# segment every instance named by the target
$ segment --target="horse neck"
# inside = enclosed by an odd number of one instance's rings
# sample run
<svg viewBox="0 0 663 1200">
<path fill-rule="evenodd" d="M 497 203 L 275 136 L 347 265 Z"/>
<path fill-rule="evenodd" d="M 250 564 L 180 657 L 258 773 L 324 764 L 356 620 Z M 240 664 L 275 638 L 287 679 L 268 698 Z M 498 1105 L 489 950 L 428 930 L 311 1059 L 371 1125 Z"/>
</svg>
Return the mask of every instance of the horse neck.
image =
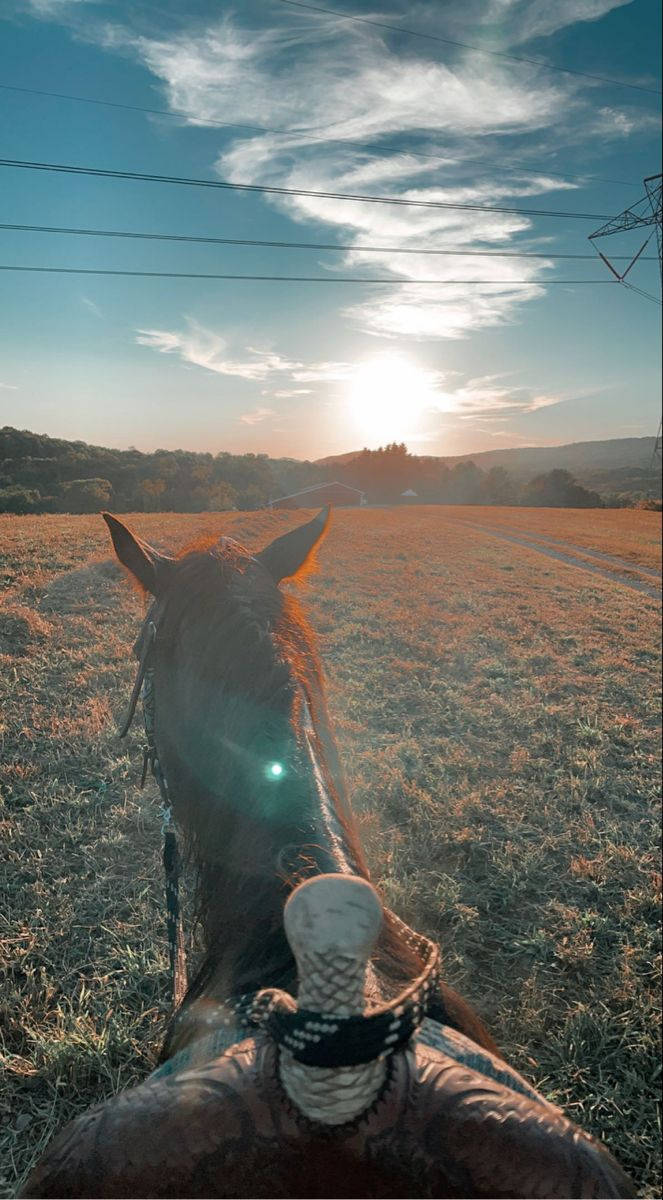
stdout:
<svg viewBox="0 0 663 1200">
<path fill-rule="evenodd" d="M 294 990 L 296 984 L 295 963 L 283 930 L 283 908 L 292 887 L 310 875 L 328 872 L 368 875 L 338 769 L 335 743 L 328 723 L 322 692 L 312 681 L 298 681 L 295 688 L 292 737 L 299 745 L 300 772 L 297 781 L 298 790 L 307 797 L 300 829 L 272 842 L 267 821 L 261 827 L 247 820 L 244 855 L 209 856 L 209 843 L 195 831 L 195 822 L 215 808 L 221 815 L 236 798 L 192 792 L 192 781 L 181 779 L 180 785 L 186 789 L 186 806 L 178 805 L 177 788 L 173 789 L 173 803 L 191 843 L 189 856 L 197 878 L 197 909 L 204 950 L 203 963 L 184 1004 L 203 995 L 217 1003 L 272 985 Z M 235 845 L 240 840 L 234 827 Z"/>
</svg>

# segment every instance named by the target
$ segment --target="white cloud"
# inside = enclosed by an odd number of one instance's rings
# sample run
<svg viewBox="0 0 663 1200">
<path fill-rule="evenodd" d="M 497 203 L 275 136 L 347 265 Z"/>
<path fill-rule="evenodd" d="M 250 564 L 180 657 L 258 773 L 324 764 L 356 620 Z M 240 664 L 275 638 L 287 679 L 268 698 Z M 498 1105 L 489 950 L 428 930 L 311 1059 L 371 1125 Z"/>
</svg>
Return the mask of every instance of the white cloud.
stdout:
<svg viewBox="0 0 663 1200">
<path fill-rule="evenodd" d="M 171 110 L 197 122 L 218 121 L 294 130 L 290 133 L 238 132 L 216 161 L 217 172 L 223 179 L 311 191 L 390 194 L 426 203 L 517 206 L 522 198 L 574 187 L 571 182 L 547 177 L 496 176 L 491 167 L 471 166 L 470 182 L 461 160 L 479 155 L 488 136 L 496 158 L 505 136 L 542 132 L 558 124 L 560 111 L 571 114 L 575 104 L 573 85 L 530 68 L 467 56 L 451 66 L 423 47 L 393 50 L 372 27 L 296 19 L 284 13 L 283 23 L 257 32 L 228 17 L 201 30 L 165 38 L 138 38 L 134 47 L 145 64 L 164 84 Z M 471 330 L 511 320 L 523 304 L 543 294 L 540 286 L 550 265 L 543 260 L 460 259 L 392 253 L 361 254 L 364 245 L 440 248 L 507 247 L 532 231 L 527 216 L 454 209 L 381 205 L 316 196 L 269 196 L 266 201 L 300 223 L 325 225 L 352 249 L 342 254 L 341 269 L 395 278 L 394 287 L 362 292 L 345 315 L 371 335 L 434 339 L 466 336 Z M 261 378 L 257 362 L 227 364 L 218 348 L 201 345 L 198 337 L 194 361 L 224 373 Z M 376 151 L 364 155 L 347 142 L 374 139 Z M 407 149 L 392 148 L 395 139 L 407 136 Z M 449 282 L 459 279 L 473 280 L 467 288 Z M 419 281 L 432 278 L 441 280 L 439 287 Z M 532 285 L 514 287 L 515 278 Z M 380 152 L 380 139 L 391 142 Z"/>
<path fill-rule="evenodd" d="M 312 389 L 304 388 L 295 388 L 293 389 L 279 389 L 275 390 L 269 389 L 263 389 L 261 393 L 264 396 L 269 396 L 275 399 L 285 399 L 292 398 L 303 395 L 313 395 Z"/>
<path fill-rule="evenodd" d="M 339 382 L 347 380 L 350 376 L 354 368 L 354 364 L 347 362 L 322 361 L 318 363 L 300 364 L 292 373 L 293 380 L 297 382 Z"/>
<path fill-rule="evenodd" d="M 258 424 L 262 422 L 269 417 L 276 415 L 273 409 L 261 407 L 255 410 L 240 415 L 239 420 L 243 423 L 250 426 Z"/>
<path fill-rule="evenodd" d="M 438 411 L 453 413 L 462 419 L 502 420 L 519 414 L 528 413 L 560 403 L 565 397 L 536 392 L 532 389 L 520 386 L 510 387 L 501 385 L 497 376 L 485 376 L 471 379 L 461 386 L 441 394 L 437 400 Z"/>
<path fill-rule="evenodd" d="M 578 185 L 560 176 L 504 174 L 490 164 L 518 157 L 519 139 L 536 135 L 542 159 L 549 139 L 577 140 L 594 120 L 607 136 L 623 137 L 638 124 L 636 110 L 605 108 L 591 115 L 581 99 L 586 81 L 460 50 L 443 54 L 421 42 L 396 45 L 378 28 L 282 9 L 267 28 L 252 28 L 241 6 L 237 13 L 190 26 L 168 36 L 134 36 L 113 26 L 105 30 L 106 45 L 134 53 L 164 86 L 170 110 L 192 125 L 219 122 L 228 127 L 219 135 L 223 149 L 214 164 L 220 177 L 233 182 L 321 192 L 389 195 L 436 204 L 521 207 L 524 198 L 571 190 Z M 550 260 L 466 258 L 360 251 L 367 246 L 439 249 L 535 248 L 534 225 L 528 215 L 366 203 L 327 196 L 265 195 L 264 201 L 302 225 L 324 226 L 348 249 L 320 265 L 331 273 L 338 269 L 394 279 L 394 286 L 357 291 L 357 302 L 345 308 L 345 316 L 366 333 L 386 338 L 461 338 L 474 330 L 515 320 L 523 305 L 543 296 Z M 494 35 L 501 50 L 582 22 L 596 21 L 628 0 L 464 0 L 449 0 L 444 13 L 451 35 L 464 42 L 469 26 L 481 31 L 480 43 L 489 46 Z M 228 359 L 223 348 L 192 329 L 180 353 L 215 372 L 262 380 L 272 367 L 258 353 L 238 362 Z M 411 13 L 420 29 L 439 27 L 439 6 L 424 0 Z M 364 153 L 356 142 L 374 145 Z"/>
<path fill-rule="evenodd" d="M 638 133 L 660 129 L 660 114 L 653 112 L 647 112 L 635 107 L 623 108 L 604 106 L 597 110 L 586 132 L 604 138 L 622 138 Z"/>
<path fill-rule="evenodd" d="M 245 347 L 241 359 L 228 356 L 226 340 L 218 334 L 188 318 L 185 329 L 179 330 L 141 329 L 136 331 L 136 343 L 163 354 L 176 354 L 184 364 L 196 366 L 213 373 L 240 378 L 253 382 L 288 380 L 294 384 L 305 383 L 331 383 L 347 380 L 355 367 L 349 362 L 322 361 L 306 363 L 285 358 L 271 350 L 263 350 L 250 346 Z M 263 389 L 262 394 L 280 397 L 311 394 L 310 388 L 289 388 L 279 390 Z"/>
<path fill-rule="evenodd" d="M 27 7 L 40 15 L 48 13 L 58 14 L 63 10 L 72 6 L 78 3 L 89 3 L 91 0 L 27 0 Z"/>
<path fill-rule="evenodd" d="M 382 357 L 356 361 L 293 361 L 268 350 L 247 346 L 236 355 L 229 356 L 224 338 L 190 320 L 183 330 L 139 330 L 136 342 L 159 353 L 176 354 L 182 363 L 216 373 L 264 383 L 259 394 L 268 401 L 291 400 L 314 395 L 318 403 L 326 400 L 332 407 L 353 408 L 353 396 L 357 393 L 364 405 L 369 391 L 378 411 L 389 401 L 391 382 L 399 390 L 399 358 Z M 557 404 L 566 398 L 512 383 L 505 375 L 489 375 L 466 378 L 457 370 L 443 371 L 405 361 L 402 391 L 420 396 L 419 409 L 429 414 L 423 425 L 443 413 L 452 414 L 461 421 L 499 422 Z M 452 307 L 439 300 L 439 312 L 413 303 L 411 310 L 405 304 L 394 320 L 394 329 L 410 321 L 413 336 L 424 337 L 423 320 L 436 316 L 439 321 L 446 320 L 448 336 L 452 336 Z M 237 417 L 244 425 L 254 426 L 274 416 L 284 417 L 280 409 L 259 405 Z M 410 440 L 428 437 L 425 427 L 419 435 L 414 422 Z M 457 310 L 459 323 L 467 318 L 460 297 Z M 401 397 L 390 397 L 395 409 L 402 410 Z M 380 321 L 386 322 L 387 309 L 379 312 Z M 475 322 L 479 319 L 475 310 L 471 315 Z M 375 378 L 376 367 L 383 373 Z M 383 402 L 379 393 L 384 390 Z"/>
<path fill-rule="evenodd" d="M 555 0 L 555 4 L 547 0 L 498 0 L 492 7 L 499 8 L 502 32 L 511 46 L 526 42 L 535 38 L 546 37 L 579 23 L 596 22 L 612 10 L 632 4 L 633 0 Z"/>
<path fill-rule="evenodd" d="M 18 390 L 17 385 L 12 385 L 4 382 L 0 382 L 0 389 L 7 390 Z"/>
<path fill-rule="evenodd" d="M 251 357 L 241 361 L 227 357 L 225 339 L 193 320 L 188 320 L 186 329 L 177 331 L 150 329 L 137 330 L 136 343 L 163 353 L 176 353 L 182 361 L 218 374 L 242 378 L 251 381 L 263 380 L 273 373 L 291 372 L 303 364 L 291 362 L 271 351 L 263 351 L 250 347 L 246 348 Z"/>
<path fill-rule="evenodd" d="M 104 319 L 103 314 L 100 308 L 93 300 L 82 294 L 81 299 L 82 304 L 86 306 L 94 315 L 100 319 Z"/>
</svg>

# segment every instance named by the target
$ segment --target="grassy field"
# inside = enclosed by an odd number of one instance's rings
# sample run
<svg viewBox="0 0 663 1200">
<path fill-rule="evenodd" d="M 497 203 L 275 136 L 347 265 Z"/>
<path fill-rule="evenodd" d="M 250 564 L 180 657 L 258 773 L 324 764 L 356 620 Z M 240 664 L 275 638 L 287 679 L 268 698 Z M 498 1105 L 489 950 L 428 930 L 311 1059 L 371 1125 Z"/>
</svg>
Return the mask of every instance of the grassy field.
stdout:
<svg viewBox="0 0 663 1200">
<path fill-rule="evenodd" d="M 658 850 L 659 600 L 633 589 L 626 574 L 608 578 L 552 558 L 494 533 L 553 539 L 650 568 L 660 562 L 660 514 L 635 512 L 417 508 L 338 511 L 304 598 L 321 647 L 333 721 L 376 881 L 400 915 L 441 942 L 447 977 L 477 1005 L 507 1056 L 574 1119 L 606 1140 L 647 1198 L 660 1195 L 656 1101 L 659 1088 L 658 1015 L 660 866 Z M 125 743 L 114 732 L 133 680 L 132 645 L 143 607 L 111 560 L 109 539 L 99 517 L 0 517 L 4 605 L 0 608 L 2 901 L 0 932 L 3 978 L 0 1030 L 4 1077 L 0 1098 L 0 1195 L 8 1196 L 55 1129 L 91 1103 L 141 1079 L 152 1067 L 167 1013 L 167 958 L 163 930 L 160 830 L 155 786 L 138 791 L 140 722 Z M 297 522 L 297 513 L 276 512 L 209 515 L 142 514 L 128 520 L 139 534 L 164 547 L 179 547 L 203 533 L 229 532 L 254 550 Z"/>
</svg>

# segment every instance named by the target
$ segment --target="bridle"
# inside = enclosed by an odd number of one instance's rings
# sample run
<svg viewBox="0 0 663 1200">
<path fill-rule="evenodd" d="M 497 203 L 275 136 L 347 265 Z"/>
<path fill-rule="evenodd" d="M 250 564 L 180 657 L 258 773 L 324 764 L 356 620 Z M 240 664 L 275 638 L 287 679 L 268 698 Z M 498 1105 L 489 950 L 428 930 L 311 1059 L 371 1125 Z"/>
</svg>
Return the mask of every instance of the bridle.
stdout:
<svg viewBox="0 0 663 1200">
<path fill-rule="evenodd" d="M 222 1008 L 233 1013 L 238 1025 L 253 1033 L 258 1026 L 302 1064 L 324 1068 L 353 1066 L 391 1055 L 409 1041 L 428 1014 L 448 1024 L 439 988 L 439 949 L 435 943 L 414 931 L 389 911 L 390 919 L 411 949 L 424 959 L 423 971 L 393 999 L 364 1015 L 329 1018 L 327 1014 L 299 1009 L 291 994 L 273 987 L 227 1000 Z M 154 657 L 162 606 L 156 599 L 150 606 L 133 649 L 139 664 L 126 713 L 117 733 L 125 738 L 132 725 L 141 695 L 145 736 L 141 782 L 143 788 L 149 770 L 158 784 L 161 803 L 168 942 L 174 1009 L 179 1008 L 188 987 L 179 898 L 180 861 L 167 778 L 160 762 L 155 737 Z M 313 744 L 313 725 L 309 708 L 305 701 L 304 738 L 318 787 L 322 782 Z"/>
<path fill-rule="evenodd" d="M 157 783 L 161 798 L 162 832 L 164 840 L 163 855 L 166 901 L 166 919 L 173 1003 L 175 1010 L 179 1007 L 186 993 L 188 984 L 179 895 L 179 884 L 181 865 L 167 779 L 158 756 L 155 735 L 154 655 L 160 611 L 159 603 L 155 600 L 149 609 L 132 651 L 138 660 L 138 669 L 126 713 L 118 732 L 120 739 L 127 735 L 133 722 L 138 701 L 142 694 L 142 703 L 145 740 L 140 787 L 144 787 L 149 769 Z"/>
</svg>

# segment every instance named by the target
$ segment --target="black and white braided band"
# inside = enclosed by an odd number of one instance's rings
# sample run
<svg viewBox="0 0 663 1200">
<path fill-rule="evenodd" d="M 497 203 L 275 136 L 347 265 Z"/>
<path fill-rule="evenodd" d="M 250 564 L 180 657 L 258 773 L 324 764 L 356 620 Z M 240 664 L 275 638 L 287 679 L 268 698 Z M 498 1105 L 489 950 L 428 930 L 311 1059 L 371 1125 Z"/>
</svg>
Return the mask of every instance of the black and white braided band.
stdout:
<svg viewBox="0 0 663 1200">
<path fill-rule="evenodd" d="M 367 1063 L 390 1055 L 409 1041 L 435 1002 L 439 979 L 439 949 L 433 942 L 408 929 L 412 943 L 416 938 L 417 948 L 425 951 L 426 964 L 420 975 L 393 1001 L 367 1014 L 345 1017 L 299 1009 L 290 994 L 277 989 L 265 989 L 235 1006 L 238 1019 L 248 1027 L 257 1025 L 266 1031 L 277 1044 L 289 1050 L 296 1060 L 306 1065 L 327 1068 L 348 1067 Z"/>
</svg>

